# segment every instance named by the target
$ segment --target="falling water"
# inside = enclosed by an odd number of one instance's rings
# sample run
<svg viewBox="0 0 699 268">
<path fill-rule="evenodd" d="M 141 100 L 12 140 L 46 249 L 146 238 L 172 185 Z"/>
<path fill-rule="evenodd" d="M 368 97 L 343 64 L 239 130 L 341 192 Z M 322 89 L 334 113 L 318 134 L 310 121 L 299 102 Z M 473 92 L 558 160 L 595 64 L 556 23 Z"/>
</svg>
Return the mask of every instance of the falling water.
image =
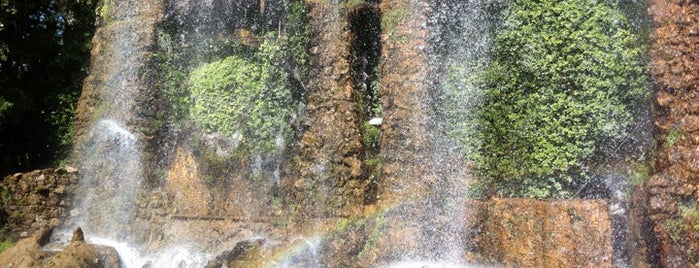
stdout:
<svg viewBox="0 0 699 268">
<path fill-rule="evenodd" d="M 76 203 L 77 217 L 73 218 L 75 225 L 79 226 L 89 233 L 101 237 L 122 240 L 128 239 L 138 229 L 122 223 L 135 221 L 135 213 L 142 176 L 140 144 L 134 135 L 111 119 L 104 119 L 97 122 L 89 134 L 83 156 L 85 160 L 81 170 L 80 184 L 77 191 L 81 193 Z"/>
<path fill-rule="evenodd" d="M 478 128 L 472 117 L 482 100 L 478 79 L 490 61 L 489 50 L 509 0 L 489 0 L 407 1 L 418 6 L 423 43 L 407 50 L 422 55 L 421 69 L 408 82 L 394 78 L 394 91 L 410 88 L 418 92 L 399 105 L 383 107 L 389 112 L 363 111 L 348 100 L 360 99 L 389 104 L 398 93 L 384 89 L 383 96 L 354 96 L 374 82 L 392 81 L 373 73 L 381 58 L 400 62 L 396 69 L 407 67 L 402 58 L 388 59 L 379 43 L 403 45 L 404 40 L 392 37 L 382 28 L 376 0 L 363 3 L 367 13 L 349 20 L 359 24 L 370 22 L 377 25 L 347 28 L 372 31 L 374 60 L 365 55 L 360 86 L 350 84 L 349 65 L 334 58 L 319 60 L 311 74 L 324 77 L 316 84 L 306 84 L 299 67 L 286 61 L 293 57 L 285 54 L 279 61 L 263 67 L 256 56 L 264 39 L 284 40 L 284 14 L 289 12 L 289 1 L 277 2 L 217 0 L 203 1 L 167 0 L 115 5 L 107 19 L 118 20 L 103 28 L 111 35 L 95 72 L 106 76 L 86 82 L 86 86 L 99 85 L 103 100 L 89 117 L 90 124 L 79 138 L 78 159 L 80 178 L 71 218 L 59 233 L 66 235 L 78 225 L 84 229 L 88 241 L 116 248 L 125 267 L 199 267 L 252 236 L 263 242 L 265 254 L 282 256 L 268 262 L 274 267 L 326 267 L 326 254 L 342 252 L 360 261 L 369 260 L 388 267 L 466 267 L 465 257 L 476 249 L 470 235 L 467 185 L 473 178 L 470 161 L 466 156 L 477 146 L 472 139 Z M 227 133 L 196 120 L 193 106 L 226 122 L 240 119 L 207 111 L 209 102 L 223 98 L 232 105 L 250 101 L 256 112 L 264 105 L 252 100 L 235 99 L 245 92 L 206 99 L 207 95 L 194 95 L 189 88 L 196 69 L 232 57 L 245 60 L 244 68 L 279 68 L 294 99 L 285 122 L 272 128 L 272 153 L 253 152 L 235 155 L 245 142 L 255 145 L 265 143 L 238 129 Z M 316 16 L 332 14 L 333 18 L 316 25 L 336 27 L 332 29 L 312 29 L 318 36 L 303 48 L 312 52 L 329 51 L 346 58 L 344 38 L 344 30 L 340 25 L 344 4 L 337 1 L 308 1 L 303 4 L 315 7 Z M 392 178 L 369 178 L 367 164 L 358 132 L 332 128 L 341 120 L 388 130 L 378 156 L 385 162 L 384 174 L 399 174 Z M 245 124 L 256 130 L 264 129 L 267 118 L 248 118 Z M 137 30 L 142 17 L 149 18 L 146 30 Z M 214 76 L 219 69 L 211 68 L 200 77 Z M 235 70 L 222 76 L 232 76 L 245 70 Z M 333 144 L 332 135 L 345 144 Z M 293 135 L 286 135 L 286 127 L 293 128 Z M 304 136 L 311 128 L 317 135 Z M 391 136 L 397 129 L 405 135 Z M 337 178 L 340 173 L 354 179 Z M 414 130 L 423 137 L 411 137 Z M 215 89 L 219 84 L 205 81 Z M 397 107 L 406 103 L 415 107 Z"/>
</svg>

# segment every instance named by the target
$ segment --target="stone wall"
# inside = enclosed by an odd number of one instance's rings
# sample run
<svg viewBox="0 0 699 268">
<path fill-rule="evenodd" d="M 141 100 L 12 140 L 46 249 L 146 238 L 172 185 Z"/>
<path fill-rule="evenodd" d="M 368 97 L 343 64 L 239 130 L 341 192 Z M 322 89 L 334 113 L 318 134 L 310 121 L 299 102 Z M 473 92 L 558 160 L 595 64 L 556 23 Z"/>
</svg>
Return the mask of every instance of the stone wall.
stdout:
<svg viewBox="0 0 699 268">
<path fill-rule="evenodd" d="M 655 175 L 649 178 L 636 193 L 636 200 L 639 242 L 645 246 L 640 249 L 645 253 L 645 261 L 656 263 L 665 267 L 688 267 L 699 264 L 699 208 L 697 204 L 699 179 L 699 108 L 699 2 L 686 0 L 650 0 L 648 4 L 648 11 L 653 23 L 650 47 L 650 73 L 656 95 L 655 122 L 658 145 Z"/>
<path fill-rule="evenodd" d="M 68 215 L 67 211 L 72 204 L 72 197 L 71 192 L 77 180 L 77 171 L 71 168 L 50 169 L 38 170 L 26 173 L 20 173 L 5 177 L 0 183 L 1 206 L 0 215 L 0 225 L 3 229 L 0 233 L 0 241 L 9 238 L 15 241 L 20 238 L 26 238 L 47 224 L 53 219 L 62 219 Z"/>
<path fill-rule="evenodd" d="M 616 267 L 614 258 L 615 250 L 613 243 L 614 231 L 611 224 L 612 215 L 609 203 L 604 200 L 551 200 L 515 199 L 471 200 L 462 203 L 465 208 L 463 217 L 473 220 L 464 223 L 458 231 L 451 235 L 460 237 L 452 241 L 464 241 L 456 246 L 462 249 L 459 256 L 445 256 L 436 259 L 500 267 Z M 401 227 L 392 222 L 391 213 L 400 212 L 401 208 L 397 207 L 383 211 L 377 211 L 374 217 L 358 221 L 362 224 L 348 227 L 346 233 L 339 235 L 341 241 L 357 241 L 364 244 L 359 247 L 356 266 L 363 267 L 387 267 L 392 263 L 408 260 L 433 259 L 423 257 L 418 253 L 408 251 L 416 247 L 423 252 L 432 249 L 419 242 L 422 227 L 415 224 Z M 430 222 L 430 227 L 436 229 L 444 228 L 442 224 Z M 344 249 L 352 249 L 349 245 L 343 244 Z M 439 240 L 438 236 L 430 238 L 434 240 Z M 328 244 L 337 243 L 331 239 Z"/>
<path fill-rule="evenodd" d="M 362 180 L 362 164 L 359 157 L 362 147 L 358 128 L 359 120 L 355 98 L 350 76 L 349 51 L 350 46 L 346 30 L 347 24 L 346 11 L 338 4 L 334 4 L 327 1 L 307 1 L 310 35 L 309 71 L 305 90 L 307 103 L 303 114 L 305 130 L 301 137 L 297 155 L 293 157 L 291 165 L 292 174 L 287 182 L 287 202 L 298 205 L 301 214 L 318 216 L 339 214 L 344 215 L 357 214 L 364 198 L 363 191 L 365 184 Z"/>
<path fill-rule="evenodd" d="M 475 219 L 467 229 L 472 233 L 472 251 L 467 259 L 481 263 L 492 263 L 503 264 L 509 267 L 613 267 L 613 253 L 611 219 L 608 203 L 603 200 L 573 200 L 545 201 L 530 199 L 499 199 L 495 200 L 469 202 L 471 218 Z"/>
</svg>

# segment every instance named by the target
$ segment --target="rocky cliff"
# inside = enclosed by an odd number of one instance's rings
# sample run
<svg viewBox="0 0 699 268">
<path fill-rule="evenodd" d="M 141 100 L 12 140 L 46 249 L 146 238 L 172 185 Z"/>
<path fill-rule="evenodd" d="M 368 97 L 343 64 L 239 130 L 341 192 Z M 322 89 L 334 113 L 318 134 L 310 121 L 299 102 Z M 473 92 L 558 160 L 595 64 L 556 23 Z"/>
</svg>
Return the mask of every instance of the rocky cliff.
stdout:
<svg viewBox="0 0 699 268">
<path fill-rule="evenodd" d="M 277 142 L 278 155 L 231 154 L 243 139 L 237 134 L 205 133 L 188 111 L 197 100 L 186 92 L 193 71 L 232 56 L 250 61 L 259 55 L 267 33 L 294 32 L 285 27 L 289 5 L 262 1 L 153 1 L 104 1 L 94 43 L 92 65 L 79 106 L 76 125 L 78 150 L 90 144 L 90 125 L 102 118 L 121 118 L 125 128 L 117 134 L 132 133 L 141 143 L 145 184 L 137 191 L 137 223 L 155 230 L 140 237 L 148 251 L 156 251 L 170 245 L 190 243 L 220 256 L 213 265 L 235 262 L 310 265 L 312 261 L 329 266 L 375 267 L 405 258 L 461 260 L 527 267 L 614 266 L 615 246 L 610 205 L 604 200 L 547 201 L 514 199 L 463 202 L 469 164 L 443 140 L 435 106 L 438 80 L 435 51 L 440 50 L 440 20 L 431 18 L 451 7 L 431 1 L 303 1 L 303 15 L 307 28 L 307 62 L 300 64 L 286 57 L 280 64 L 248 66 L 280 67 L 292 81 L 296 111 L 288 117 L 294 126 L 291 138 Z M 698 263 L 697 198 L 699 108 L 696 104 L 699 96 L 697 1 L 649 1 L 649 11 L 654 23 L 651 44 L 651 72 L 657 103 L 655 112 L 658 146 L 656 172 L 636 193 L 632 229 L 639 246 L 632 254 L 635 267 L 657 264 L 668 267 L 684 267 Z M 71 200 L 66 194 L 77 176 L 63 169 L 14 175 L 3 179 L 3 203 L 6 210 L 8 234 L 27 237 L 47 219 L 64 217 Z M 372 117 L 381 117 L 380 126 L 367 124 Z M 120 178 L 119 170 L 96 166 Z M 266 234 L 266 240 L 249 240 L 258 234 Z"/>
<path fill-rule="evenodd" d="M 656 173 L 645 182 L 636 193 L 636 206 L 641 210 L 640 214 L 644 216 L 639 222 L 641 232 L 647 245 L 647 261 L 666 267 L 690 267 L 699 263 L 699 210 L 698 201 L 699 147 L 699 70 L 699 5 L 696 1 L 672 0 L 670 1 L 648 1 L 648 12 L 652 19 L 653 27 L 651 34 L 650 61 L 650 73 L 656 96 L 655 118 L 657 149 Z"/>
</svg>

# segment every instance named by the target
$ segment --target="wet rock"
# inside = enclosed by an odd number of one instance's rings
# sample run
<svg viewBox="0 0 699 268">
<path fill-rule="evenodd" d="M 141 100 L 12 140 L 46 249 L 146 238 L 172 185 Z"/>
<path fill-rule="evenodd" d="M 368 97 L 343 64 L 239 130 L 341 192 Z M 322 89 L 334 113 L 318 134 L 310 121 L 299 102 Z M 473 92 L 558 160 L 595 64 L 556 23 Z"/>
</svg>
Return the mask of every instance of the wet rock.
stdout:
<svg viewBox="0 0 699 268">
<path fill-rule="evenodd" d="M 106 246 L 90 244 L 86 242 L 84 233 L 80 227 L 77 227 L 73 234 L 71 241 L 67 247 L 58 253 L 46 260 L 44 265 L 47 267 L 70 267 L 93 268 L 120 268 L 120 263 L 118 253 L 114 248 Z"/>
<path fill-rule="evenodd" d="M 516 267 L 612 267 L 613 253 L 611 230 L 610 212 L 608 204 L 602 200 L 582 200 L 544 201 L 529 199 L 502 199 L 489 201 L 476 201 L 469 204 L 478 210 L 476 218 L 480 220 L 477 224 L 477 231 L 474 238 L 477 242 L 478 252 L 481 256 L 481 262 L 498 263 Z"/>
<path fill-rule="evenodd" d="M 100 263 L 100 255 L 92 246 L 83 241 L 78 242 L 71 242 L 64 250 L 47 260 L 46 262 L 49 267 L 72 267 L 95 268 L 106 267 Z"/>
<path fill-rule="evenodd" d="M 37 231 L 43 226 L 47 225 L 52 219 L 63 219 L 68 216 L 66 212 L 72 204 L 72 194 L 77 177 L 77 173 L 70 173 L 64 172 L 60 169 L 46 169 L 23 173 L 19 173 L 3 178 L 0 182 L 0 188 L 3 197 L 0 201 L 1 214 L 8 216 L 2 222 L 7 232 L 2 232 L 10 237 L 0 236 L 0 240 L 24 238 Z"/>
<path fill-rule="evenodd" d="M 223 267 L 234 268 L 257 267 L 263 260 L 263 246 L 266 240 L 262 239 L 253 239 L 238 242 L 232 250 L 225 251 L 215 258 L 215 259 L 208 262 L 205 268 L 219 268 Z"/>
<path fill-rule="evenodd" d="M 173 197 L 172 206 L 177 209 L 177 214 L 187 216 L 203 216 L 209 214 L 209 209 L 208 205 L 210 201 L 209 193 L 206 192 L 207 187 L 202 179 L 203 175 L 201 174 L 199 165 L 192 153 L 182 148 L 178 148 L 176 152 L 175 160 L 167 174 L 167 181 L 166 188 L 169 194 Z M 147 204 L 144 202 L 139 202 L 143 205 Z"/>
<path fill-rule="evenodd" d="M 24 267 L 28 268 L 35 267 L 41 267 L 45 259 L 49 257 L 49 254 L 41 249 L 48 241 L 55 224 L 44 226 L 35 232 L 31 237 L 21 240 L 13 247 L 8 249 L 1 254 L 0 255 L 0 267 Z"/>
<path fill-rule="evenodd" d="M 633 266 L 643 266 L 637 263 L 642 263 L 665 267 L 690 267 L 699 262 L 699 238 L 699 230 L 693 226 L 696 219 L 692 220 L 689 213 L 682 212 L 697 209 L 696 187 L 699 170 L 698 152 L 699 144 L 699 63 L 699 37 L 697 33 L 699 23 L 696 19 L 699 14 L 699 2 L 679 0 L 648 0 L 648 13 L 653 21 L 650 48 L 650 73 L 656 95 L 655 123 L 659 131 L 656 137 L 659 142 L 656 164 L 657 173 L 641 185 L 635 193 L 633 214 L 637 223 L 636 244 L 641 246 L 636 249 L 640 254 Z M 675 142 L 668 142 L 673 135 L 681 137 Z"/>
<path fill-rule="evenodd" d="M 110 247 L 91 245 L 85 242 L 83 233 L 81 229 L 77 228 L 74 233 L 70 243 L 65 249 L 58 253 L 46 251 L 42 249 L 49 241 L 52 231 L 59 222 L 55 220 L 42 227 L 28 238 L 19 241 L 15 246 L 4 251 L 0 256 L 0 267 L 20 267 L 24 268 L 41 267 L 67 267 L 96 268 L 119 268 L 120 264 L 118 254 L 115 249 Z"/>
<path fill-rule="evenodd" d="M 344 211 L 351 211 L 349 207 L 362 205 L 362 200 L 343 195 L 347 190 L 344 186 L 345 181 L 359 178 L 362 174 L 361 163 L 357 162 L 362 146 L 358 126 L 360 125 L 359 110 L 355 102 L 357 98 L 353 89 L 350 72 L 350 44 L 346 27 L 348 18 L 346 13 L 340 11 L 342 5 L 326 1 L 307 1 L 311 49 L 306 91 L 307 103 L 301 124 L 305 126 L 297 148 L 299 153 L 288 166 L 290 178 L 280 187 L 285 197 L 285 203 L 298 204 L 298 213 L 317 216 L 338 214 Z"/>
<path fill-rule="evenodd" d="M 79 227 L 77 227 L 73 234 L 72 238 L 71 239 L 71 243 L 84 242 L 85 242 L 84 234 L 81 228 Z"/>
</svg>

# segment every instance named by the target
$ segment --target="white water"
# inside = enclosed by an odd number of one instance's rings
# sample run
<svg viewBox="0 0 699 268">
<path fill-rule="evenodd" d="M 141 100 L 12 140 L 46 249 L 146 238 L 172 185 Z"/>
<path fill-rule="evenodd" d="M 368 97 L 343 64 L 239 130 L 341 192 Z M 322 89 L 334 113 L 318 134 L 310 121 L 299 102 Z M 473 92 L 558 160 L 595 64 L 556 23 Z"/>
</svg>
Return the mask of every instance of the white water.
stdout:
<svg viewBox="0 0 699 268">
<path fill-rule="evenodd" d="M 141 183 L 141 146 L 137 138 L 117 121 L 110 119 L 104 119 L 97 122 L 90 131 L 80 156 L 79 167 L 80 173 L 74 207 L 71 211 L 71 219 L 56 233 L 69 234 L 78 226 L 82 228 L 88 236 L 98 236 L 116 239 L 123 239 L 130 236 L 135 230 L 124 222 L 134 222 L 134 212 L 137 207 L 138 193 Z"/>
<path fill-rule="evenodd" d="M 150 254 L 144 254 L 138 249 L 126 243 L 102 238 L 92 238 L 87 241 L 94 244 L 104 245 L 112 247 L 118 252 L 122 266 L 126 268 L 138 268 L 146 266 L 152 268 L 165 268 L 178 267 L 182 268 L 189 267 L 203 267 L 211 257 L 205 253 L 182 246 L 174 247 L 162 250 L 156 253 Z"/>
<path fill-rule="evenodd" d="M 474 268 L 478 266 L 471 266 L 462 264 L 442 262 L 436 261 L 405 261 L 403 262 L 393 263 L 385 268 Z"/>
</svg>

